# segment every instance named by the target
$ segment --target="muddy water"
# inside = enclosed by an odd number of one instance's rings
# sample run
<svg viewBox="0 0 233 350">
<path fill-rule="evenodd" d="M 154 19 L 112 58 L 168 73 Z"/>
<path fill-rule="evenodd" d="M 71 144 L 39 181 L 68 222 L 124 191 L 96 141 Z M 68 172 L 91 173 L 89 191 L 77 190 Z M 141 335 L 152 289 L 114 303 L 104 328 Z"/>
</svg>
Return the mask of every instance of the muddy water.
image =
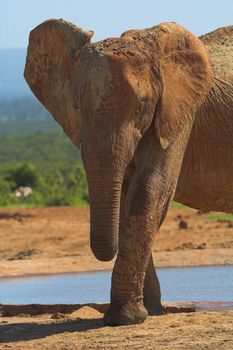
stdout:
<svg viewBox="0 0 233 350">
<path fill-rule="evenodd" d="M 17 278 L 9 278 L 0 279 L 0 303 L 5 304 L 29 304 L 33 303 L 42 304 L 60 304 L 77 303 L 108 302 L 111 282 L 111 272 L 98 272 L 100 273 L 70 274 Z M 157 270 L 161 285 L 163 302 L 194 301 L 219 301 L 226 302 L 233 301 L 233 266 L 214 266 L 212 267 L 171 268 L 162 268 Z"/>
</svg>

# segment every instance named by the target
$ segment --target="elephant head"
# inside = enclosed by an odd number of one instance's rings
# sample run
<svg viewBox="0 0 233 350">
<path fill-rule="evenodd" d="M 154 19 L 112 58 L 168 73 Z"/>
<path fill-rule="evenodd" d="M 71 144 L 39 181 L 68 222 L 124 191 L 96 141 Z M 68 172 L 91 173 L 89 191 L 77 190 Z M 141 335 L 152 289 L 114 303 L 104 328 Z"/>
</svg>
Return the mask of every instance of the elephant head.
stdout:
<svg viewBox="0 0 233 350">
<path fill-rule="evenodd" d="M 117 252 L 121 193 L 122 184 L 126 170 L 135 156 L 137 148 L 147 133 L 152 131 L 161 148 L 165 150 L 183 133 L 192 125 L 195 113 L 203 102 L 212 85 L 212 74 L 208 55 L 202 43 L 188 31 L 176 23 L 164 23 L 149 29 L 128 31 L 119 38 L 112 38 L 95 43 L 89 43 L 93 32 L 87 32 L 63 20 L 48 20 L 31 31 L 25 70 L 25 77 L 33 92 L 51 113 L 77 147 L 81 142 L 81 152 L 87 176 L 90 195 L 91 225 L 91 247 L 96 257 L 101 260 L 111 260 Z"/>
</svg>

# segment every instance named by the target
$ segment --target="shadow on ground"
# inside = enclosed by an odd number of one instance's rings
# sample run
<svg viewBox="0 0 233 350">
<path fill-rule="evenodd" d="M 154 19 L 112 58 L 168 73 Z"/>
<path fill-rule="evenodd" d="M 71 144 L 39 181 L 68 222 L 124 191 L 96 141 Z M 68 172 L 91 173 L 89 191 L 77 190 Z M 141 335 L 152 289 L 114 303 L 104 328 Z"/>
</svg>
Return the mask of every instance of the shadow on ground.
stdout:
<svg viewBox="0 0 233 350">
<path fill-rule="evenodd" d="M 103 319 L 90 319 L 88 320 L 78 319 L 76 320 L 67 320 L 60 322 L 46 324 L 30 323 L 14 323 L 9 325 L 5 324 L 0 325 L 0 343 L 4 343 L 21 341 L 37 339 L 41 339 L 55 334 L 59 334 L 67 332 L 80 332 L 89 330 L 94 329 L 98 329 L 104 327 Z"/>
<path fill-rule="evenodd" d="M 28 305 L 0 305 L 0 343 L 5 343 L 37 339 L 41 339 L 51 335 L 60 334 L 67 332 L 83 332 L 88 330 L 97 329 L 104 327 L 102 316 L 106 311 L 110 304 L 58 304 L 50 305 L 30 304 Z M 173 313 L 185 313 L 203 311 L 229 311 L 233 310 L 233 302 L 191 302 L 189 303 L 179 302 L 177 303 L 166 303 L 164 306 L 164 310 L 166 314 Z M 89 312 L 99 312 L 99 318 L 94 317 L 86 320 L 86 313 L 81 319 L 82 312 L 87 307 Z M 18 317 L 16 316 L 23 317 L 22 322 L 8 323 L 10 317 Z M 48 315 L 48 319 L 44 320 L 38 319 L 34 316 L 44 314 Z M 24 322 L 24 321 L 28 316 L 28 322 Z M 7 321 L 3 317 L 8 317 Z M 70 318 L 73 317 L 75 312 L 75 318 Z"/>
</svg>

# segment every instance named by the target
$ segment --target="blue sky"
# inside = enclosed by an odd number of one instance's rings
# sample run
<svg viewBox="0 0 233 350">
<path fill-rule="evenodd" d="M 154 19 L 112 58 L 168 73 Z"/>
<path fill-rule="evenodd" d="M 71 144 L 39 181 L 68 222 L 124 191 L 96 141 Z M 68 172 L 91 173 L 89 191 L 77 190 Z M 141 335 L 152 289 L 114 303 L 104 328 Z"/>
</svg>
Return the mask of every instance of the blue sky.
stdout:
<svg viewBox="0 0 233 350">
<path fill-rule="evenodd" d="M 139 0 L 82 0 L 84 1 L 75 0 L 0 0 L 0 48 L 5 48 L 26 47 L 30 30 L 43 21 L 49 18 L 63 18 L 71 21 L 86 29 L 95 31 L 94 41 L 100 40 L 106 37 L 114 36 L 118 36 L 124 31 L 129 29 L 149 27 L 165 21 L 175 21 L 181 24 L 194 33 L 198 35 L 211 31 L 219 27 L 233 24 L 233 0 Z"/>
</svg>

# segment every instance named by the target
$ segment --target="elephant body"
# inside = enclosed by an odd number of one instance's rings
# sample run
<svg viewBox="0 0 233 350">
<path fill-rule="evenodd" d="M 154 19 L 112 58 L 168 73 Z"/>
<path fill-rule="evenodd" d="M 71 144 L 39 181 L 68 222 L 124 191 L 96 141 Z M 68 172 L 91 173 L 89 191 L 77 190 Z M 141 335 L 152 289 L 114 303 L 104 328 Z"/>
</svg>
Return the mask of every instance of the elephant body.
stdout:
<svg viewBox="0 0 233 350">
<path fill-rule="evenodd" d="M 197 209 L 219 211 L 229 213 L 233 213 L 233 182 L 232 180 L 233 168 L 233 91 L 232 86 L 223 81 L 215 78 L 215 83 L 213 88 L 204 104 L 196 115 L 194 124 L 186 150 L 176 190 L 175 199 L 177 201 Z M 222 91 L 226 91 L 223 96 Z"/>
<path fill-rule="evenodd" d="M 231 84 L 233 84 L 233 62 L 232 58 L 233 42 L 233 26 L 229 26 L 227 27 L 223 27 L 201 36 L 199 38 L 203 43 L 207 49 L 210 55 L 211 59 L 211 63 L 214 75 Z"/>
<path fill-rule="evenodd" d="M 179 178 L 175 196 L 175 200 L 191 207 L 208 211 L 220 211 L 228 213 L 233 213 L 233 184 L 232 180 L 233 168 L 233 92 L 232 83 L 233 85 L 233 26 L 219 29 L 200 37 L 201 41 L 205 44 L 210 54 L 212 67 L 215 77 L 215 82 L 205 102 L 196 115 L 192 132 L 189 140 Z"/>
<path fill-rule="evenodd" d="M 91 249 L 99 260 L 110 260 L 118 253 L 112 276 L 111 304 L 104 318 L 106 325 L 118 325 L 142 322 L 150 314 L 163 313 L 159 283 L 154 268 L 151 251 L 154 236 L 165 218 L 170 201 L 174 198 L 179 201 L 197 208 L 230 212 L 233 208 L 232 159 L 233 98 L 230 74 L 227 82 L 214 75 L 215 71 L 219 72 L 218 61 L 211 60 L 203 43 L 213 41 L 211 35 L 200 40 L 177 23 L 164 23 L 148 29 L 127 31 L 119 38 L 111 38 L 95 43 L 89 42 L 94 32 L 88 32 L 63 20 L 48 20 L 31 31 L 25 70 L 25 77 L 32 91 L 51 113 L 77 147 L 81 147 L 81 153 L 87 176 L 90 196 Z M 227 32 L 231 36 L 232 31 L 230 26 Z"/>
</svg>

